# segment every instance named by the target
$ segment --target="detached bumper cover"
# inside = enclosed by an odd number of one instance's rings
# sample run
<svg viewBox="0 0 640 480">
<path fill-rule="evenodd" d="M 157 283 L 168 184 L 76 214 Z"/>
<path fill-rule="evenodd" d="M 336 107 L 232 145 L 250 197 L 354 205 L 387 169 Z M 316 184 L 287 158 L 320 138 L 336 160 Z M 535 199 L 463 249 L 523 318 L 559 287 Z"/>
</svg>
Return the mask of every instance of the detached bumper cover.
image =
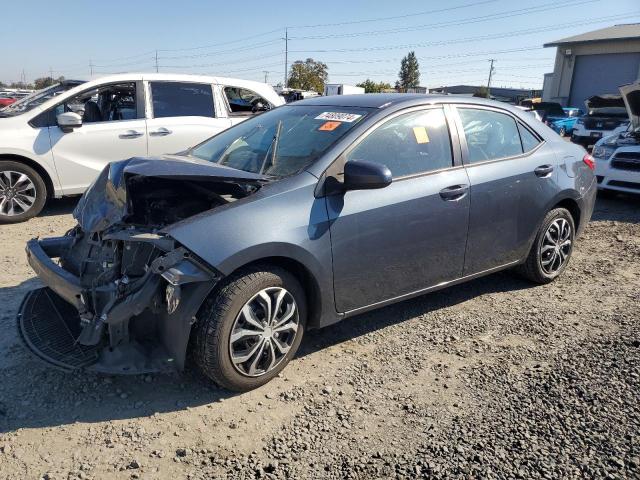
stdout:
<svg viewBox="0 0 640 480">
<path fill-rule="evenodd" d="M 80 279 L 71 273 L 65 270 L 53 261 L 52 258 L 57 258 L 70 248 L 73 242 L 73 237 L 55 237 L 44 239 L 33 239 L 27 242 L 26 251 L 28 262 L 34 271 L 45 285 L 49 287 L 61 297 L 71 304 L 78 307 L 82 290 L 81 286 Z"/>
</svg>

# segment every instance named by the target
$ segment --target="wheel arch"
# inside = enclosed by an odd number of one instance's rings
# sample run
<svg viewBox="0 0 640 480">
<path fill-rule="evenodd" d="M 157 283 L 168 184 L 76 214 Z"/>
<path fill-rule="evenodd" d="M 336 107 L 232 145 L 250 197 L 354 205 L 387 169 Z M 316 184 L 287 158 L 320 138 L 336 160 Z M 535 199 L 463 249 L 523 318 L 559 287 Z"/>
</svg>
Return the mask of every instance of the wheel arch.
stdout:
<svg viewBox="0 0 640 480">
<path fill-rule="evenodd" d="M 575 230 L 576 232 L 580 231 L 581 226 L 581 209 L 577 201 L 571 197 L 567 197 L 557 202 L 550 210 L 557 208 L 564 208 L 568 210 L 573 218 Z"/>
<path fill-rule="evenodd" d="M 272 266 L 281 268 L 289 272 L 299 281 L 305 292 L 309 317 L 308 315 L 307 328 L 317 328 L 321 325 L 322 309 L 322 293 L 319 282 L 316 277 L 309 268 L 300 261 L 290 257 L 273 255 L 256 259 L 237 267 L 234 272 L 260 265 Z"/>
<path fill-rule="evenodd" d="M 39 163 L 27 157 L 21 155 L 0 153 L 0 161 L 12 161 L 25 164 L 36 171 L 44 181 L 47 192 L 47 198 L 52 198 L 55 193 L 55 189 L 52 177 L 48 171 Z"/>
</svg>

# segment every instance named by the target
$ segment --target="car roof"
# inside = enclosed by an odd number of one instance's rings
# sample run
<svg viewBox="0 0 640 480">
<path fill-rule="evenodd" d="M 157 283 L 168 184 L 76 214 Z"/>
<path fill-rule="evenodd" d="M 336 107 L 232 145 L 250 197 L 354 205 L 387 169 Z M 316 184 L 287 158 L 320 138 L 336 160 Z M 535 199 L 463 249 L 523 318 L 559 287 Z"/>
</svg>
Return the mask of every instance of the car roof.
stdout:
<svg viewBox="0 0 640 480">
<path fill-rule="evenodd" d="M 50 107 L 53 103 L 70 98 L 82 91 L 108 83 L 143 81 L 141 80 L 153 81 L 196 82 L 247 88 L 253 90 L 272 102 L 279 98 L 273 87 L 265 83 L 235 78 L 198 75 L 165 73 L 124 73 L 97 77 L 88 81 L 78 80 L 66 80 L 61 83 L 65 84 L 74 85 L 74 87 L 59 95 L 46 101 L 31 113 L 35 114 Z"/>
<path fill-rule="evenodd" d="M 492 106 L 512 111 L 516 110 L 513 105 L 477 97 L 463 97 L 447 95 L 417 94 L 391 93 L 372 93 L 368 94 L 338 95 L 315 97 L 298 101 L 288 105 L 299 105 L 337 107 L 353 107 L 383 109 L 391 107 L 407 107 L 417 105 L 423 105 L 443 103 L 474 104 Z"/>
</svg>

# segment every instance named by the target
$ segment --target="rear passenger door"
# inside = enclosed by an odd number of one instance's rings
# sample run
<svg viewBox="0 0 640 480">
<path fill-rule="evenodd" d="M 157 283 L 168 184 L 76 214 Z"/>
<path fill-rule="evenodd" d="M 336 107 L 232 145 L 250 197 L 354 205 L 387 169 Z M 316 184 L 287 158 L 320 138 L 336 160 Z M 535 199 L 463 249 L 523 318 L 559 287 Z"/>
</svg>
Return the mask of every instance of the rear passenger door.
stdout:
<svg viewBox="0 0 640 480">
<path fill-rule="evenodd" d="M 198 144 L 232 125 L 228 118 L 217 118 L 212 84 L 206 83 L 164 81 L 146 81 L 149 101 L 147 123 L 148 149 L 150 155 L 170 154 L 180 152 Z"/>
<path fill-rule="evenodd" d="M 459 130 L 464 132 L 462 140 L 463 159 L 470 181 L 470 205 L 469 232 L 465 260 L 464 274 L 468 275 L 481 272 L 520 260 L 525 256 L 538 225 L 545 213 L 545 209 L 557 190 L 557 160 L 554 152 L 535 133 L 517 118 L 504 110 L 475 106 L 457 106 Z"/>
</svg>

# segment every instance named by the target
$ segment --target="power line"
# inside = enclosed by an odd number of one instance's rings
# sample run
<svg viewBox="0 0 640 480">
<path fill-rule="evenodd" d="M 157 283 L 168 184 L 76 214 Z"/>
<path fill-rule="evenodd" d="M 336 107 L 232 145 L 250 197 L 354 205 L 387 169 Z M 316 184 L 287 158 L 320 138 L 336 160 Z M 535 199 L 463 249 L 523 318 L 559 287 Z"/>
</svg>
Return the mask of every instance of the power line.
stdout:
<svg viewBox="0 0 640 480">
<path fill-rule="evenodd" d="M 254 50 L 262 47 L 280 43 L 282 39 L 279 38 L 268 41 L 242 47 L 226 50 L 222 50 L 198 54 L 190 55 L 182 55 L 161 57 L 164 59 L 178 59 L 195 58 L 199 58 L 216 55 L 221 55 L 240 52 L 250 50 Z"/>
<path fill-rule="evenodd" d="M 640 11 L 633 12 L 607 17 L 603 17 L 598 20 L 593 20 L 576 22 L 569 24 L 558 24 L 530 29 L 519 30 L 497 34 L 461 38 L 457 39 L 398 45 L 389 46 L 336 49 L 298 50 L 290 50 L 294 53 L 318 53 L 341 52 L 379 51 L 401 49 L 410 49 L 420 47 L 441 46 L 464 43 L 513 37 L 536 33 L 569 28 L 569 27 L 601 23 L 622 18 L 629 19 L 630 16 L 636 16 L 640 15 Z"/>
<path fill-rule="evenodd" d="M 309 36 L 291 37 L 292 40 L 325 39 L 334 38 L 350 38 L 362 36 L 381 35 L 400 33 L 404 33 L 413 31 L 463 25 L 513 17 L 552 10 L 560 8 L 573 7 L 589 3 L 598 2 L 602 0 L 574 0 L 560 4 L 553 2 L 541 5 L 487 15 L 474 17 L 470 17 L 466 19 L 443 22 L 439 22 L 414 26 L 391 29 L 348 33 Z"/>
<path fill-rule="evenodd" d="M 393 20 L 425 15 L 429 15 L 477 6 L 493 3 L 499 0 L 483 0 L 457 6 L 434 10 L 416 12 L 409 14 L 394 16 L 381 17 L 370 19 L 357 20 L 333 23 L 329 23 L 310 25 L 289 26 L 290 29 L 315 28 L 333 26 L 340 26 L 375 22 Z"/>
<path fill-rule="evenodd" d="M 236 43 L 256 38 L 281 31 L 283 29 L 279 28 L 270 31 L 261 33 L 235 40 L 219 43 L 199 46 L 183 48 L 167 49 L 160 49 L 157 51 L 164 52 L 168 52 L 189 51 L 201 49 L 205 49 L 225 45 Z"/>
</svg>

